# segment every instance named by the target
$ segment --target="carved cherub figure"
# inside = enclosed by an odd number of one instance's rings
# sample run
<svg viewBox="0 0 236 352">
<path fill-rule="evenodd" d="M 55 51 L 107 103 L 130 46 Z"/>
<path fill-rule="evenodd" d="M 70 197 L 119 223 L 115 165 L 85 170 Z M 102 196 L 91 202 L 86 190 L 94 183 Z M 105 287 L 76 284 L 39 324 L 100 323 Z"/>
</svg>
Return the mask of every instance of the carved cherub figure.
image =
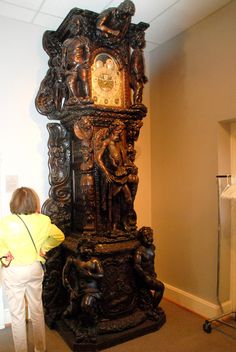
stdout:
<svg viewBox="0 0 236 352">
<path fill-rule="evenodd" d="M 90 146 L 92 137 L 93 137 L 93 127 L 92 122 L 89 116 L 84 116 L 84 117 L 77 121 L 74 125 L 74 132 L 77 138 L 81 140 L 81 145 L 84 146 Z"/>
<path fill-rule="evenodd" d="M 135 253 L 134 259 L 134 263 L 135 269 L 140 279 L 141 285 L 143 285 L 150 290 L 154 291 L 153 298 L 153 308 L 157 308 L 163 296 L 164 290 L 164 284 L 158 280 L 155 271 L 154 265 L 155 251 L 155 247 L 153 244 L 153 230 L 149 227 L 142 227 L 138 232 L 138 238 L 141 244 L 137 249 Z"/>
<path fill-rule="evenodd" d="M 87 326 L 93 326 L 97 323 L 98 305 L 98 301 L 101 297 L 101 293 L 98 287 L 98 282 L 103 276 L 103 269 L 101 263 L 97 258 L 93 257 L 93 250 L 88 246 L 82 245 L 79 249 L 78 257 L 68 256 L 63 271 L 63 285 L 70 293 L 70 304 L 63 314 L 64 318 L 77 317 L 79 313 L 84 313 L 83 319 Z M 74 269 L 74 275 L 72 274 L 72 269 Z"/>
<path fill-rule="evenodd" d="M 62 49 L 62 67 L 64 70 L 65 77 L 69 93 L 69 98 L 66 103 L 71 104 L 81 101 L 86 102 L 90 102 L 88 76 L 88 64 L 90 52 L 90 48 L 89 39 L 81 35 L 81 28 L 80 17 L 78 16 L 75 22 L 71 27 L 71 33 L 73 36 L 67 39 L 63 42 Z"/>
<path fill-rule="evenodd" d="M 115 40 L 119 40 L 123 39 L 128 30 L 129 26 L 131 22 L 131 18 L 135 12 L 135 7 L 132 1 L 128 0 L 124 0 L 118 7 L 112 7 L 105 10 L 99 15 L 97 20 L 96 27 L 100 35 L 107 38 L 112 37 L 117 39 Z"/>
<path fill-rule="evenodd" d="M 145 36 L 144 31 L 141 30 L 136 32 L 135 36 L 132 43 L 133 51 L 131 55 L 131 61 L 130 68 L 131 66 L 130 75 L 131 80 L 130 83 L 131 87 L 133 90 L 133 104 L 136 105 L 142 104 L 143 95 L 143 91 L 144 85 L 148 80 L 145 74 L 144 58 L 143 53 L 143 49 L 145 46 Z"/>
</svg>

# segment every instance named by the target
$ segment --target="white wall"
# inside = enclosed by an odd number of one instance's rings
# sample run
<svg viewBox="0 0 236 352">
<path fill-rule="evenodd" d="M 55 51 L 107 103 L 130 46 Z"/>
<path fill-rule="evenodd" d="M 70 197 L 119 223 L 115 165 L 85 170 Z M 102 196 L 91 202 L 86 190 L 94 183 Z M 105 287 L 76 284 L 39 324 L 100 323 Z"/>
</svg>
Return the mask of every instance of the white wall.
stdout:
<svg viewBox="0 0 236 352">
<path fill-rule="evenodd" d="M 8 212 L 8 203 L 11 192 L 7 192 L 6 186 L 10 186 L 10 181 L 17 186 L 28 186 L 34 188 L 39 194 L 43 202 L 47 197 L 48 187 L 47 176 L 48 172 L 47 161 L 47 132 L 46 128 L 47 118 L 41 115 L 37 112 L 34 104 L 34 100 L 41 81 L 47 69 L 47 57 L 42 48 L 42 36 L 45 29 L 13 20 L 9 20 L 2 17 L 0 23 L 1 56 L 0 75 L 1 79 L 0 94 L 0 147 L 1 169 L 0 177 L 1 183 L 1 203 L 0 216 Z"/>
</svg>

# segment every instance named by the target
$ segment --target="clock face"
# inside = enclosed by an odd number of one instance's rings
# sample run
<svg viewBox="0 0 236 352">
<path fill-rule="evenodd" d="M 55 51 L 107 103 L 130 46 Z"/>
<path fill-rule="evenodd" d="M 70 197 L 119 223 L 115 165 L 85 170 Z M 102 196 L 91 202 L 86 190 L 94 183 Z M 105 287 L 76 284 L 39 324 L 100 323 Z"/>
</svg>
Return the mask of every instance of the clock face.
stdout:
<svg viewBox="0 0 236 352">
<path fill-rule="evenodd" d="M 105 53 L 101 53 L 96 56 L 93 64 L 91 69 L 92 87 L 92 98 L 97 106 L 98 105 L 117 107 L 124 107 L 124 97 L 123 78 L 123 74 L 122 70 L 119 70 L 117 64 L 115 60 L 112 56 Z"/>
</svg>

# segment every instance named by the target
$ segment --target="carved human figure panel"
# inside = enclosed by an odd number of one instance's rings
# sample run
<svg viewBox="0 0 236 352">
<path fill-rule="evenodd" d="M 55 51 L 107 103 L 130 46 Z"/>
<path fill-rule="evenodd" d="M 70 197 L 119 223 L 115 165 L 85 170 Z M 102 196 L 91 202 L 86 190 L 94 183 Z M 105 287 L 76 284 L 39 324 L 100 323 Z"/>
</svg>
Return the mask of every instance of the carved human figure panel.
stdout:
<svg viewBox="0 0 236 352">
<path fill-rule="evenodd" d="M 101 174 L 104 180 L 104 185 L 106 188 L 102 191 L 109 194 L 104 198 L 108 200 L 108 204 L 103 204 L 102 207 L 107 209 L 109 222 L 112 226 L 113 230 L 117 230 L 120 227 L 126 231 L 130 231 L 129 217 L 133 207 L 133 199 L 130 187 L 129 186 L 129 181 L 131 181 L 131 174 L 136 172 L 134 164 L 127 158 L 127 147 L 125 137 L 126 127 L 124 123 L 119 120 L 114 120 L 107 129 L 101 130 L 95 135 L 95 160 L 101 171 Z"/>
</svg>

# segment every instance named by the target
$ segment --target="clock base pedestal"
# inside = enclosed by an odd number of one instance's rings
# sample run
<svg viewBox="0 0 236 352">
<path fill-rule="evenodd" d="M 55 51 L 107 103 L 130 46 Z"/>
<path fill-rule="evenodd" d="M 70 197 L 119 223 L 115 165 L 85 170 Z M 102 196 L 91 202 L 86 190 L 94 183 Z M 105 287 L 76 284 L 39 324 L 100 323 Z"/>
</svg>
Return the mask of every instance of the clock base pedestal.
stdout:
<svg viewBox="0 0 236 352">
<path fill-rule="evenodd" d="M 137 237 L 137 233 L 129 234 L 128 238 L 119 239 L 115 237 L 111 238 L 93 238 L 94 246 L 94 255 L 100 262 L 104 270 L 104 275 L 99 285 L 99 289 L 101 296 L 90 309 L 84 312 L 84 307 L 81 302 L 85 294 L 97 295 L 98 291 L 94 292 L 85 289 L 78 294 L 76 309 L 68 316 L 65 314 L 75 301 L 67 293 L 59 281 L 56 286 L 61 288 L 58 300 L 51 290 L 52 299 L 50 301 L 45 314 L 45 318 L 47 325 L 51 328 L 56 329 L 73 351 L 86 352 L 90 352 L 102 350 L 135 338 L 158 330 L 166 322 L 166 317 L 164 312 L 160 306 L 155 307 L 153 300 L 153 296 L 148 287 L 144 286 L 135 269 L 134 262 L 135 255 L 140 247 L 140 243 Z M 63 244 L 61 253 L 56 254 L 50 267 L 50 260 L 48 260 L 46 274 L 50 283 L 57 268 L 64 265 L 66 258 L 71 257 L 77 258 L 77 249 L 81 239 L 74 235 L 68 236 Z M 72 267 L 71 274 L 71 281 L 76 287 L 79 282 L 78 273 Z M 91 315 L 92 320 L 87 318 L 94 308 L 97 313 Z M 44 291 L 45 297 L 50 297 L 50 292 Z M 58 257 L 58 262 L 54 259 Z"/>
<path fill-rule="evenodd" d="M 160 307 L 160 312 L 159 321 L 147 320 L 141 324 L 135 327 L 119 332 L 100 335 L 97 336 L 95 342 L 78 342 L 73 334 L 64 321 L 61 320 L 54 323 L 52 328 L 56 330 L 71 349 L 74 352 L 94 352 L 103 350 L 111 347 L 131 340 L 159 330 L 166 321 L 166 317 L 164 313 Z"/>
</svg>

